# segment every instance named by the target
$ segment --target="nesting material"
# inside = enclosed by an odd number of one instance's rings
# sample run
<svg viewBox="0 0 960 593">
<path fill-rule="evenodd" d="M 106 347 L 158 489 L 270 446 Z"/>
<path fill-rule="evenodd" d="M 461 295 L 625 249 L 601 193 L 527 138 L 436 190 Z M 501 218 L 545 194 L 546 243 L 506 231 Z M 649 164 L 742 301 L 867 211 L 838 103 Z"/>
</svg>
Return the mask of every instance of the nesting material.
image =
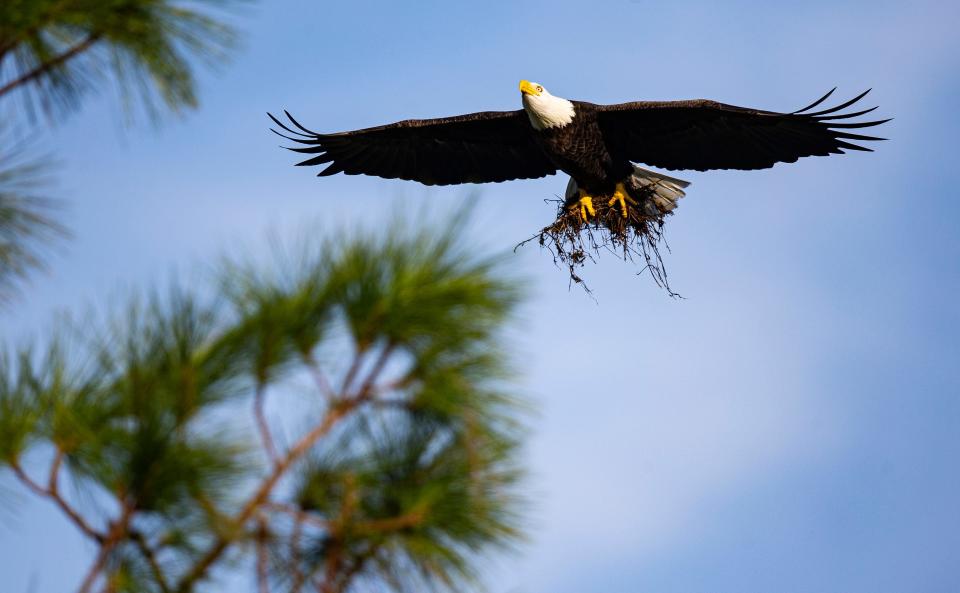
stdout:
<svg viewBox="0 0 960 593">
<path fill-rule="evenodd" d="M 590 291 L 580 274 L 588 261 L 595 262 L 602 251 L 607 251 L 627 261 L 644 264 L 637 274 L 649 272 L 655 283 L 674 297 L 680 296 L 670 288 L 660 247 L 669 251 L 663 233 L 666 218 L 672 214 L 689 183 L 637 167 L 634 174 L 624 186 L 632 199 L 626 202 L 626 217 L 619 202 L 608 203 L 608 198 L 594 197 L 593 204 L 595 214 L 584 220 L 581 214 L 578 189 L 572 178 L 568 185 L 565 200 L 557 200 L 558 208 L 556 220 L 520 245 L 536 240 L 553 255 L 554 263 L 568 267 L 571 285 L 577 284 Z"/>
</svg>

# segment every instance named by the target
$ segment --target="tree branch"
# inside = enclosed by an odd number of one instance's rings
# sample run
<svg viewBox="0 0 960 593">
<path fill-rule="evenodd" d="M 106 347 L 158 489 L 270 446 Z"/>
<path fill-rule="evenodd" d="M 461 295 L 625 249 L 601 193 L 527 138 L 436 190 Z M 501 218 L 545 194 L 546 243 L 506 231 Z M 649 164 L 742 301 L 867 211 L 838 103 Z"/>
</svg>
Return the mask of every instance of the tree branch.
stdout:
<svg viewBox="0 0 960 593">
<path fill-rule="evenodd" d="M 302 361 L 306 365 L 318 387 L 328 401 L 335 399 L 336 394 L 316 360 L 308 352 L 304 352 L 301 356 Z"/>
<path fill-rule="evenodd" d="M 270 593 L 268 575 L 268 557 L 266 544 L 269 536 L 266 522 L 262 517 L 258 519 L 257 540 L 256 544 L 257 556 L 256 566 L 258 587 L 258 593 Z"/>
<path fill-rule="evenodd" d="M 100 549 L 77 593 L 89 593 L 92 587 L 103 570 L 109 555 L 120 541 L 128 536 L 129 525 L 135 509 L 133 504 L 124 502 L 121 514 L 117 521 L 112 524 L 110 530 L 101 544 Z"/>
<path fill-rule="evenodd" d="M 50 470 L 48 480 L 48 491 L 55 494 L 58 490 L 59 472 L 64 456 L 63 450 L 58 447 L 55 454 Z"/>
<path fill-rule="evenodd" d="M 342 560 L 343 555 L 342 550 L 343 544 L 335 539 L 330 549 L 326 551 L 326 558 L 324 576 L 323 580 L 319 584 L 319 591 L 322 593 L 337 593 L 337 576 Z"/>
<path fill-rule="evenodd" d="M 335 589 L 338 592 L 346 591 L 349 586 L 350 582 L 363 568 L 368 560 L 376 551 L 376 547 L 373 547 L 359 557 L 352 564 L 349 569 L 344 572 L 339 579 Z"/>
<path fill-rule="evenodd" d="M 42 12 L 34 25 L 24 30 L 11 35 L 0 46 L 0 60 L 8 52 L 15 48 L 25 38 L 31 37 L 40 31 L 53 20 L 62 9 L 69 7 L 71 0 L 62 0 L 51 5 L 46 10 Z"/>
<path fill-rule="evenodd" d="M 263 503 L 267 501 L 273 489 L 290 467 L 298 460 L 322 437 L 327 434 L 334 425 L 357 406 L 358 402 L 352 400 L 348 401 L 330 409 L 318 425 L 298 441 L 274 467 L 270 474 L 263 481 L 252 496 L 232 520 L 234 526 L 239 527 L 249 520 Z M 176 589 L 180 593 L 187 593 L 195 583 L 204 576 L 213 564 L 234 540 L 227 535 L 220 535 L 206 552 L 181 579 Z"/>
<path fill-rule="evenodd" d="M 341 394 L 346 394 L 353 380 L 361 365 L 365 352 L 364 350 L 358 350 L 355 355 L 343 379 L 340 390 Z"/>
<path fill-rule="evenodd" d="M 86 51 L 98 41 L 101 36 L 97 33 L 91 33 L 87 38 L 64 52 L 39 65 L 31 71 L 26 73 L 4 85 L 0 89 L 0 97 L 20 86 L 35 80 L 75 57 Z"/>
<path fill-rule="evenodd" d="M 45 489 L 31 479 L 22 468 L 17 461 L 12 461 L 10 464 L 11 469 L 17 478 L 36 494 L 42 496 L 49 497 L 50 493 Z"/>
<path fill-rule="evenodd" d="M 343 526 L 347 524 L 350 517 L 353 513 L 357 503 L 356 484 L 353 474 L 349 473 L 345 477 L 345 489 L 344 500 L 338 516 L 331 529 L 329 548 L 326 552 L 324 576 L 319 585 L 321 593 L 339 593 L 338 575 L 344 559 L 344 545 L 341 533 Z"/>
<path fill-rule="evenodd" d="M 78 591 L 78 593 L 89 593 L 93 586 L 97 578 L 100 574 L 105 564 L 107 555 L 104 551 L 104 548 L 101 548 L 93 563 L 84 578 Z"/>
<path fill-rule="evenodd" d="M 156 558 L 156 553 L 148 544 L 143 534 L 138 531 L 131 531 L 130 538 L 134 542 L 149 565 L 154 576 L 155 580 L 163 593 L 170 593 L 170 589 L 163 571 Z"/>
<path fill-rule="evenodd" d="M 346 399 L 338 399 L 335 394 L 331 401 L 337 402 L 329 408 L 322 421 L 303 437 L 281 457 L 277 457 L 272 470 L 249 499 L 231 521 L 234 527 L 238 528 L 251 519 L 258 509 L 267 503 L 274 488 L 289 468 L 312 448 L 317 441 L 329 432 L 336 423 L 368 398 L 372 387 L 388 361 L 393 351 L 393 344 L 388 344 L 384 348 L 356 395 Z M 233 542 L 232 534 L 236 530 L 228 530 L 227 534 L 221 535 L 181 579 L 176 589 L 177 593 L 186 593 L 199 580 L 205 576 L 211 567 Z M 342 394 L 346 392 L 360 368 L 363 355 L 362 351 L 357 353 L 344 379 Z M 309 356 L 305 356 L 308 366 L 315 371 L 320 370 Z M 325 379 L 317 384 L 323 389 L 326 384 Z"/>
<path fill-rule="evenodd" d="M 312 525 L 321 529 L 329 529 L 329 522 L 326 520 L 311 514 L 292 505 L 272 502 L 267 502 L 263 505 L 265 509 L 286 514 L 294 518 L 301 525 L 305 523 Z"/>
<path fill-rule="evenodd" d="M 298 513 L 294 525 L 290 541 L 290 555 L 292 566 L 292 580 L 291 593 L 299 593 L 302 589 L 306 577 L 300 564 L 301 557 L 300 552 L 300 541 L 304 522 L 301 517 L 302 513 Z"/>
<path fill-rule="evenodd" d="M 107 537 L 89 525 L 77 511 L 71 507 L 59 493 L 57 477 L 62 460 L 63 452 L 58 450 L 51 468 L 48 488 L 44 488 L 30 478 L 16 460 L 11 462 L 10 466 L 15 476 L 33 492 L 38 495 L 49 499 L 55 503 L 80 531 L 97 542 L 102 544 Z"/>
<path fill-rule="evenodd" d="M 416 511 L 399 516 L 386 519 L 381 519 L 362 522 L 356 525 L 353 529 L 355 532 L 363 534 L 372 534 L 390 532 L 416 526 L 423 522 L 426 514 L 422 511 Z"/>
<path fill-rule="evenodd" d="M 371 393 L 371 389 L 386 365 L 395 347 L 394 343 L 388 343 L 382 350 L 369 374 L 363 382 L 356 395 L 356 399 L 363 401 L 367 400 Z"/>
<path fill-rule="evenodd" d="M 416 378 L 411 373 L 407 373 L 402 376 L 391 381 L 377 385 L 371 385 L 369 399 L 373 400 L 378 399 L 386 403 L 391 403 L 391 400 L 381 400 L 381 396 L 401 390 L 405 389 L 411 386 Z M 409 404 L 407 400 L 392 400 L 395 403 L 402 403 Z"/>
<path fill-rule="evenodd" d="M 261 384 L 257 386 L 254 398 L 254 412 L 257 425 L 261 440 L 269 458 L 272 464 L 277 465 L 279 458 L 264 412 L 265 394 L 265 385 Z"/>
</svg>

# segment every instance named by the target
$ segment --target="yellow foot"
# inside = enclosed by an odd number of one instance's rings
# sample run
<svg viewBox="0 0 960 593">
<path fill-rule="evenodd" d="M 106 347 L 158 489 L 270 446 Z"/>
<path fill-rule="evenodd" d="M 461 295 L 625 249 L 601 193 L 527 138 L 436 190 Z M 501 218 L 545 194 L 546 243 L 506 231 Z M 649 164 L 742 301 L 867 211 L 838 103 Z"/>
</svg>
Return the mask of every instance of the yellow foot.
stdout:
<svg viewBox="0 0 960 593">
<path fill-rule="evenodd" d="M 617 183 L 613 197 L 608 202 L 608 206 L 611 206 L 619 202 L 622 217 L 627 218 L 628 214 L 627 202 L 633 205 L 638 205 L 638 203 L 628 195 L 622 183 Z"/>
<path fill-rule="evenodd" d="M 579 207 L 580 216 L 583 222 L 588 222 L 590 217 L 597 216 L 592 201 L 592 197 L 581 191 L 580 194 L 581 196 L 578 203 Z"/>
</svg>

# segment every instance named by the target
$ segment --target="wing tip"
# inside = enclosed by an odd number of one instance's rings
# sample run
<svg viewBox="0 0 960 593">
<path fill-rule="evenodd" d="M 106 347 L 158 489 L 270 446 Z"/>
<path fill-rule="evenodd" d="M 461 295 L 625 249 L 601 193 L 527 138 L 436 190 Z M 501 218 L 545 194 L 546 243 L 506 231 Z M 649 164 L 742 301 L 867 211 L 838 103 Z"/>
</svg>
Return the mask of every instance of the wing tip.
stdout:
<svg viewBox="0 0 960 593">
<path fill-rule="evenodd" d="M 872 89 L 871 87 L 853 98 L 841 104 L 828 109 L 810 113 L 804 113 L 803 115 L 807 117 L 816 117 L 838 112 L 858 102 L 870 92 Z M 796 114 L 802 113 L 801 111 Z"/>
<path fill-rule="evenodd" d="M 834 86 L 831 90 L 811 104 L 797 111 L 793 112 L 793 114 L 800 114 L 813 108 L 820 104 L 828 98 L 836 91 L 838 87 Z"/>
</svg>

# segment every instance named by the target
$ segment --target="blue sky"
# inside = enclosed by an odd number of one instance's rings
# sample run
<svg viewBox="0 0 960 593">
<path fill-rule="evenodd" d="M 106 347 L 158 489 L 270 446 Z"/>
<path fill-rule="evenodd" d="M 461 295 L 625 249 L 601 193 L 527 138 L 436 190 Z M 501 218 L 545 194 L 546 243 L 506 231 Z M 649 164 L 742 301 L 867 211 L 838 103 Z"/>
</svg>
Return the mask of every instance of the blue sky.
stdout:
<svg viewBox="0 0 960 593">
<path fill-rule="evenodd" d="M 472 197 L 472 188 L 425 188 L 406 182 L 342 176 L 320 179 L 299 168 L 268 131 L 264 112 L 287 108 L 315 130 L 336 131 L 409 118 L 519 107 L 518 79 L 536 79 L 557 95 L 600 102 L 701 97 L 774 110 L 796 110 L 837 84 L 844 98 L 872 86 L 869 102 L 894 119 L 876 153 L 804 161 L 766 171 L 685 174 L 694 183 L 668 226 L 670 281 L 687 300 L 674 300 L 611 256 L 586 271 L 597 301 L 567 287 L 566 274 L 533 245 L 515 255 L 515 267 L 531 279 L 532 294 L 513 344 L 525 373 L 524 389 L 541 407 L 529 449 L 532 538 L 520 554 L 495 561 L 488 584 L 494 593 L 815 591 L 840 593 L 951 592 L 960 590 L 960 308 L 960 171 L 954 144 L 959 136 L 960 4 L 944 2 L 671 3 L 627 2 L 329 2 L 291 1 L 253 6 L 239 18 L 247 32 L 244 50 L 221 73 L 202 76 L 201 110 L 157 129 L 122 126 L 117 101 L 106 93 L 59 129 L 43 130 L 38 145 L 56 152 L 62 163 L 56 193 L 70 203 L 66 218 L 76 237 L 29 288 L 27 300 L 0 318 L 6 336 L 36 336 L 60 310 L 76 310 L 132 288 L 161 284 L 176 270 L 189 271 L 225 252 L 263 247 L 268 231 L 293 235 L 311 220 L 318 228 L 376 224 L 399 206 L 446 212 Z M 0 513 L 0 567 L 4 591 L 60 592 L 74 586 L 90 552 L 51 508 L 25 499 Z M 542 201 L 564 191 L 565 177 L 481 187 L 475 235 L 489 249 L 507 250 L 549 221 L 554 207 Z"/>
</svg>

